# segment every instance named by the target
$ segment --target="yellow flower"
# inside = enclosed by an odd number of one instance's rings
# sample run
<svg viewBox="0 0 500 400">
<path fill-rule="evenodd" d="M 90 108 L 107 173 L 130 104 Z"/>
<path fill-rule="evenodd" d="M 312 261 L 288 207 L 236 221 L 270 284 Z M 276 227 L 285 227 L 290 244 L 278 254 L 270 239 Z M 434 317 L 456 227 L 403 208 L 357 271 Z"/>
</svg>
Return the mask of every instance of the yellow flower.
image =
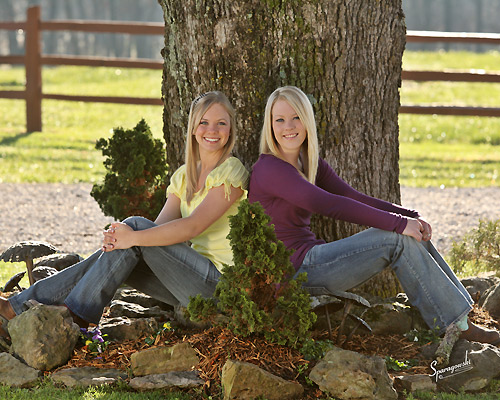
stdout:
<svg viewBox="0 0 500 400">
<path fill-rule="evenodd" d="M 87 340 L 85 343 L 86 346 L 87 344 L 87 346 L 93 343 L 91 340 Z"/>
</svg>

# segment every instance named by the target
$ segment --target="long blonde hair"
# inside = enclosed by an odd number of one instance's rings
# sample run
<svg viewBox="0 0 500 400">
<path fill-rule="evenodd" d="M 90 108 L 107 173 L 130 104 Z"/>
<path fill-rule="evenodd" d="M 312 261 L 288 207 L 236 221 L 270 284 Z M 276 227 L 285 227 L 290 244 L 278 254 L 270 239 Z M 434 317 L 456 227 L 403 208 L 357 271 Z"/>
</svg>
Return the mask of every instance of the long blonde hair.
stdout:
<svg viewBox="0 0 500 400">
<path fill-rule="evenodd" d="M 228 99 L 221 91 L 212 91 L 203 94 L 194 100 L 191 105 L 189 113 L 186 143 L 185 159 L 186 171 L 186 199 L 189 204 L 197 190 L 199 175 L 197 166 L 200 159 L 199 147 L 198 143 L 193 137 L 195 131 L 204 115 L 211 106 L 215 104 L 219 104 L 223 106 L 229 114 L 230 120 L 230 135 L 223 152 L 219 160 L 216 165 L 217 168 L 229 155 L 232 151 L 236 140 L 235 128 L 236 124 L 235 117 L 235 111 Z"/>
<path fill-rule="evenodd" d="M 318 165 L 319 154 L 317 132 L 313 108 L 311 103 L 303 91 L 294 86 L 286 86 L 276 89 L 269 97 L 265 109 L 263 128 L 261 133 L 260 150 L 260 154 L 271 154 L 282 159 L 277 142 L 272 129 L 272 109 L 275 103 L 279 100 L 285 100 L 294 109 L 301 121 L 306 131 L 307 138 L 304 142 L 301 149 L 301 154 L 304 168 L 305 178 L 310 182 L 315 184 Z"/>
</svg>

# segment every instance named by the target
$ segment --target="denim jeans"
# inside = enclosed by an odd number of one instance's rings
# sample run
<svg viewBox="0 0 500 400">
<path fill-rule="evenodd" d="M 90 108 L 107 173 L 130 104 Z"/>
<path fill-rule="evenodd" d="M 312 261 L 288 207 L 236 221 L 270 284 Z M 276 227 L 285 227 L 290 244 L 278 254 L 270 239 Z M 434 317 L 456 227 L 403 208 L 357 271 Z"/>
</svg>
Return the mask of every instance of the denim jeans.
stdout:
<svg viewBox="0 0 500 400">
<path fill-rule="evenodd" d="M 65 305 L 79 317 L 89 322 L 98 323 L 105 306 L 109 304 L 118 288 L 124 283 L 171 305 L 181 304 L 187 306 L 190 297 L 199 293 L 204 297 L 212 297 L 219 278 L 220 273 L 212 262 L 184 243 L 167 246 L 145 247 L 135 247 L 103 253 L 100 249 L 86 259 L 51 276 L 37 282 L 29 288 L 8 299 L 17 315 L 26 310 L 25 301 L 32 299 L 44 304 L 53 305 Z M 156 226 L 153 222 L 141 217 L 130 217 L 123 221 L 135 230 L 143 230 Z M 139 262 L 142 258 L 145 263 Z"/>
<path fill-rule="evenodd" d="M 472 308 L 473 301 L 464 287 L 438 252 L 430 242 L 419 242 L 408 236 L 372 228 L 370 228 L 353 236 L 333 242 L 315 246 L 308 251 L 297 273 L 306 272 L 308 277 L 305 287 L 322 288 L 345 291 L 361 284 L 388 266 L 393 269 L 412 305 L 418 308 L 424 320 L 431 327 L 443 332 L 450 323 L 456 323 L 469 313 Z"/>
</svg>

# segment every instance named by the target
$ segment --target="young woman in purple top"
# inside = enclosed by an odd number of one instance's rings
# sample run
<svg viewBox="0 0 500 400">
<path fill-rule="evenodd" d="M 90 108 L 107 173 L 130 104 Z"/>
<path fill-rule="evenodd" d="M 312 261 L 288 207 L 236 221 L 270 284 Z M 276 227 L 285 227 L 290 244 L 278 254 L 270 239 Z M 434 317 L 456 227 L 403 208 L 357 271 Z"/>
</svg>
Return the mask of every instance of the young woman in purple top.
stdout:
<svg viewBox="0 0 500 400">
<path fill-rule="evenodd" d="M 496 331 L 483 329 L 471 323 L 466 315 L 471 311 L 473 302 L 469 294 L 431 243 L 432 230 L 430 225 L 415 211 L 368 196 L 357 191 L 341 179 L 326 162 L 319 157 L 316 127 L 312 105 L 305 94 L 299 88 L 289 86 L 278 89 L 271 94 L 266 105 L 260 145 L 260 157 L 253 167 L 249 188 L 249 201 L 261 203 L 274 224 L 277 237 L 287 248 L 295 250 L 290 259 L 298 273 L 306 271 L 308 278 L 305 287 L 325 288 L 329 290 L 348 290 L 362 283 L 389 266 L 393 269 L 412 304 L 418 308 L 429 327 L 443 331 L 452 323 L 456 323 L 462 331 L 462 338 L 475 341 L 496 344 L 500 343 L 500 334 Z M 317 239 L 310 229 L 310 219 L 313 212 L 333 218 L 372 227 L 353 236 L 330 243 Z"/>
</svg>

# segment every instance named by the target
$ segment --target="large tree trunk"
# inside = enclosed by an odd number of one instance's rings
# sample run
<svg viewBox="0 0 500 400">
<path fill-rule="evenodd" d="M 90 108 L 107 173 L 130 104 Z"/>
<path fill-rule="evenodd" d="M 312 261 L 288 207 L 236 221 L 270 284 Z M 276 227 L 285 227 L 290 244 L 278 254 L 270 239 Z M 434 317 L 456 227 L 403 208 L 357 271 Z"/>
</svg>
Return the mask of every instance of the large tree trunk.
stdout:
<svg viewBox="0 0 500 400">
<path fill-rule="evenodd" d="M 334 168 L 343 179 L 362 192 L 394 202 L 400 201 L 398 157 L 398 126 L 397 122 L 402 55 L 405 43 L 405 26 L 400 0 L 375 1 L 357 0 L 274 1 L 222 0 L 186 0 L 181 3 L 175 0 L 159 0 L 164 13 L 165 25 L 164 73 L 162 90 L 164 101 L 164 134 L 167 145 L 167 159 L 172 173 L 183 161 L 183 147 L 189 106 L 192 99 L 203 92 L 216 89 L 225 92 L 236 107 L 238 115 L 238 140 L 236 155 L 250 168 L 258 156 L 258 145 L 263 112 L 267 97 L 277 86 L 296 85 L 310 96 L 315 109 L 320 142 L 320 153 Z M 353 234 L 363 228 L 318 217 L 314 223 L 316 233 L 330 241 Z M 373 290 L 381 294 L 393 294 L 397 287 L 391 273 L 379 275 Z"/>
</svg>

